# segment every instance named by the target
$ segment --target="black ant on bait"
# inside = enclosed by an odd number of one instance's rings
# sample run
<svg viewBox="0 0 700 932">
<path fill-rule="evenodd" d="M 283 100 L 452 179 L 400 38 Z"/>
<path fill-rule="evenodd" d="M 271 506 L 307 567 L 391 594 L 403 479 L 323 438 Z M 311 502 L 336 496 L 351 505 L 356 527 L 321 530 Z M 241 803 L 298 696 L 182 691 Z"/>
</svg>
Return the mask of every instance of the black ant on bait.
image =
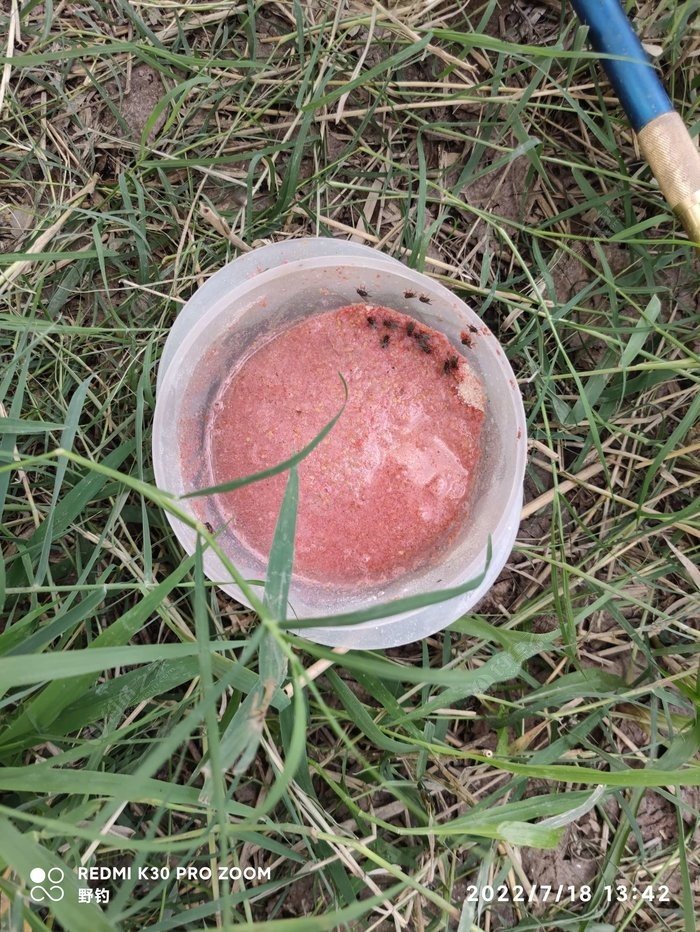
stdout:
<svg viewBox="0 0 700 932">
<path fill-rule="evenodd" d="M 393 321 L 390 319 L 384 318 L 383 320 L 383 324 L 386 328 L 391 329 L 392 329 L 396 328 L 397 324 Z"/>
<path fill-rule="evenodd" d="M 382 338 L 380 342 L 380 344 L 383 349 L 387 347 L 390 341 L 390 337 L 389 334 L 385 334 Z"/>
<path fill-rule="evenodd" d="M 413 335 L 415 330 L 415 323 L 412 321 L 407 324 L 406 328 L 406 332 L 409 337 Z"/>
<path fill-rule="evenodd" d="M 432 353 L 432 349 L 430 343 L 428 335 L 422 332 L 418 337 L 418 344 L 424 353 L 428 354 Z"/>
<path fill-rule="evenodd" d="M 443 367 L 444 374 L 449 374 L 450 372 L 455 370 L 458 366 L 458 358 L 455 354 L 445 360 Z"/>
<path fill-rule="evenodd" d="M 369 315 L 366 319 L 367 323 L 370 328 L 376 328 L 376 318 L 373 316 Z"/>
</svg>

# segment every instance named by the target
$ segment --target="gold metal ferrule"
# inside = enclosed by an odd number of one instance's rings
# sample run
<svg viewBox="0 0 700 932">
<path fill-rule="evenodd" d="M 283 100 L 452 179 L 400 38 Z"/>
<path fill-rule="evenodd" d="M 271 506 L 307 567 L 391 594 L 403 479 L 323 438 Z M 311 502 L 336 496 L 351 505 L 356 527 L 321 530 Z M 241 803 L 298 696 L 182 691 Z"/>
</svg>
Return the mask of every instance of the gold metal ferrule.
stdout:
<svg viewBox="0 0 700 932">
<path fill-rule="evenodd" d="M 700 151 L 679 114 L 674 111 L 659 116 L 642 128 L 638 135 L 640 150 L 650 166 L 668 203 L 680 219 L 691 241 L 700 249 Z"/>
</svg>

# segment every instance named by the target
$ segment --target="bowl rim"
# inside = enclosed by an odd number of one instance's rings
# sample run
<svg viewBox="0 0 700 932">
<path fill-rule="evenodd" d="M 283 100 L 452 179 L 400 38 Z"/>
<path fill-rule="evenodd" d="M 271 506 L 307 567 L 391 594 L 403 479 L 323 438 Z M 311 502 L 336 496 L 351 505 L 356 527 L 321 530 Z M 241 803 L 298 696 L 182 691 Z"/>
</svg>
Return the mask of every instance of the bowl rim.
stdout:
<svg viewBox="0 0 700 932">
<path fill-rule="evenodd" d="M 510 394 L 515 422 L 522 436 L 508 465 L 508 491 L 496 522 L 491 526 L 490 537 L 499 539 L 498 556 L 494 555 L 486 577 L 477 589 L 480 598 L 488 590 L 508 559 L 517 533 L 527 457 L 526 420 L 522 398 L 513 370 L 498 340 L 469 306 L 441 283 L 379 253 L 379 257 L 351 255 L 314 256 L 283 262 L 254 275 L 222 294 L 190 327 L 171 357 L 158 389 L 153 420 L 152 453 L 155 484 L 164 490 L 163 462 L 157 448 L 174 426 L 174 422 L 167 423 L 163 399 L 171 392 L 181 393 L 186 386 L 178 378 L 191 346 L 220 314 L 230 311 L 232 303 L 238 303 L 242 311 L 250 307 L 250 292 L 278 281 L 291 274 L 302 274 L 309 269 L 337 268 L 348 265 L 355 269 L 360 264 L 371 271 L 387 272 L 387 260 L 391 261 L 390 273 L 414 284 L 420 278 L 426 290 L 430 290 L 455 311 L 465 312 L 480 323 L 483 335 L 491 340 L 478 340 L 476 354 L 488 352 L 499 368 L 504 382 L 514 388 Z M 414 617 L 425 609 L 414 610 L 352 625 L 336 626 L 326 625 L 298 630 L 299 634 L 318 642 L 336 645 L 338 632 L 359 633 L 364 630 L 376 632 L 380 641 L 387 646 L 395 642 L 381 638 L 381 632 Z M 167 510 L 167 518 L 180 544 L 188 555 L 193 552 L 191 529 Z M 235 584 L 217 584 L 240 602 L 241 595 Z M 465 581 L 481 572 L 471 570 L 464 574 Z M 445 626 L 437 622 L 433 631 L 420 635 L 424 637 Z M 352 604 L 342 607 L 343 613 L 352 609 Z M 473 562 L 481 561 L 483 554 L 479 553 Z M 328 611 L 323 618 L 333 618 Z M 238 317 L 232 317 L 232 326 Z"/>
</svg>

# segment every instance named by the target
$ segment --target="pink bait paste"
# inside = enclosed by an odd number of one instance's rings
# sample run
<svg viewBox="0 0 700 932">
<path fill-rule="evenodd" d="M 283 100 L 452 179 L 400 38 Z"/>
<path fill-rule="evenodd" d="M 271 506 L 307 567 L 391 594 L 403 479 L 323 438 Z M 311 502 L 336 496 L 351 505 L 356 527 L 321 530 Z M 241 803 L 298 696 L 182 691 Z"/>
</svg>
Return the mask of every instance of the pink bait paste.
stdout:
<svg viewBox="0 0 700 932">
<path fill-rule="evenodd" d="M 341 408 L 345 397 L 340 372 L 348 385 L 346 409 L 330 433 L 299 466 L 300 487 L 294 565 L 296 576 L 330 585 L 382 584 L 437 560 L 463 526 L 477 474 L 485 402 L 481 385 L 465 360 L 441 334 L 390 308 L 360 304 L 305 319 L 256 348 L 222 385 L 208 418 L 208 456 L 214 485 L 271 467 L 302 449 Z M 284 473 L 217 497 L 220 514 L 240 541 L 264 559 L 269 552 L 288 474 Z"/>
</svg>

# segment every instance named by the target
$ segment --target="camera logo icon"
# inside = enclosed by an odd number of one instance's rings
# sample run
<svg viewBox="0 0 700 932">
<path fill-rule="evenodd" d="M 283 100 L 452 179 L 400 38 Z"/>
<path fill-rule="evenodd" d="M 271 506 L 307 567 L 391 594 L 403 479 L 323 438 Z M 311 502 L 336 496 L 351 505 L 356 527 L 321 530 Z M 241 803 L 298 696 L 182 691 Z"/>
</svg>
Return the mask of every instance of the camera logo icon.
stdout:
<svg viewBox="0 0 700 932">
<path fill-rule="evenodd" d="M 32 885 L 29 894 L 31 900 L 36 903 L 59 902 L 64 898 L 65 892 L 61 886 L 66 873 L 60 868 L 54 866 L 47 871 L 39 867 L 35 867 L 30 872 L 30 880 Z"/>
</svg>

